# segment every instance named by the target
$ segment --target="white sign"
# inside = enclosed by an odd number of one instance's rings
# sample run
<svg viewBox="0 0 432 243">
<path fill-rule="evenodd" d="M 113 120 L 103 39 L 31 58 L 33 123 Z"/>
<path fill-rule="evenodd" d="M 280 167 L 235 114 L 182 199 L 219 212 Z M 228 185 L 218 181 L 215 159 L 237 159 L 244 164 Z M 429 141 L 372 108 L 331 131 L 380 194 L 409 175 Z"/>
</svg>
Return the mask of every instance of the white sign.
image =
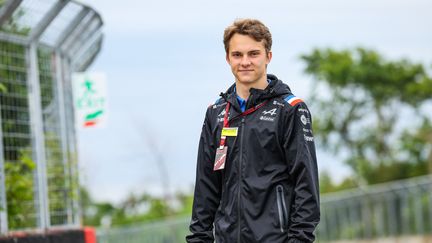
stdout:
<svg viewBox="0 0 432 243">
<path fill-rule="evenodd" d="M 78 128 L 99 127 L 103 127 L 106 125 L 107 115 L 107 96 L 106 77 L 104 73 L 75 73 L 73 76 L 73 87 L 75 111 L 75 119 Z"/>
</svg>

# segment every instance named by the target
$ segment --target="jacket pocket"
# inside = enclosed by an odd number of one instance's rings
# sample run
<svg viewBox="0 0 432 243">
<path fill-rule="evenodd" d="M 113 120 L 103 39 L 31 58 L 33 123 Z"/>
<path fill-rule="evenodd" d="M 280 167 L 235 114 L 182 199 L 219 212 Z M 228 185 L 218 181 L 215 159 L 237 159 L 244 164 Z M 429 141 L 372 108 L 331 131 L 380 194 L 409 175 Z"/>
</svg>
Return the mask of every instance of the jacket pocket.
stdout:
<svg viewBox="0 0 432 243">
<path fill-rule="evenodd" d="M 284 194 L 284 190 L 282 185 L 278 185 L 276 186 L 277 206 L 278 210 L 279 222 L 281 232 L 284 232 L 288 225 L 288 217 L 285 199 Z"/>
</svg>

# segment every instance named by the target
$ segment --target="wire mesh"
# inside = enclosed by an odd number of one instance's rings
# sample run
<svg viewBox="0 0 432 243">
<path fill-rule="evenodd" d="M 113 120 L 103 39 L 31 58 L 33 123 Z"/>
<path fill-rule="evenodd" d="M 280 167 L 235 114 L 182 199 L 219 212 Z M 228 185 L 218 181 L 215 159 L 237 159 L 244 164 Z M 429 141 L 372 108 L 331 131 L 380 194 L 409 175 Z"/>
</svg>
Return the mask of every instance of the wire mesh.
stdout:
<svg viewBox="0 0 432 243">
<path fill-rule="evenodd" d="M 28 93 L 26 66 L 25 47 L 20 45 L 4 42 L 0 42 L 0 81 L 5 88 L 0 94 L 1 113 L 2 121 L 3 145 L 4 167 L 9 228 L 28 228 L 36 226 L 36 212 L 33 197 L 36 192 L 34 189 L 33 170 L 36 165 L 32 159 L 32 144 L 31 139 L 28 100 L 27 91 Z"/>
<path fill-rule="evenodd" d="M 0 190 L 0 235 L 11 230 L 17 230 L 66 226 L 75 226 L 79 224 L 79 212 L 77 156 L 71 78 L 72 72 L 77 71 L 77 65 L 72 65 L 71 60 L 80 64 L 80 72 L 88 67 L 100 50 L 102 38 L 95 38 L 95 34 L 101 34 L 102 21 L 98 13 L 89 7 L 73 0 L 0 0 L 0 135 L 2 139 L 0 145 Z M 86 55 L 76 56 L 78 52 Z M 69 43 L 68 49 L 63 45 Z M 74 48 L 72 53 L 70 47 Z"/>
</svg>

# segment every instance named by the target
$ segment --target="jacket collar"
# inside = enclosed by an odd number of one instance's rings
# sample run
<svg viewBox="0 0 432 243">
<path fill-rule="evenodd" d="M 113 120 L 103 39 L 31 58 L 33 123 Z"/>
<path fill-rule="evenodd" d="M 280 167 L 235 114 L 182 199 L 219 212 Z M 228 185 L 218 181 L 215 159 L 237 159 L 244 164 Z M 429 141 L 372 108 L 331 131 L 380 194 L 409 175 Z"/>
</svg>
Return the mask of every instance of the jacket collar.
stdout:
<svg viewBox="0 0 432 243">
<path fill-rule="evenodd" d="M 259 89 L 251 88 L 249 97 L 247 101 L 246 108 L 247 110 L 251 107 L 255 106 L 264 101 L 271 98 L 280 96 L 291 93 L 289 87 L 280 80 L 274 75 L 268 73 L 267 78 L 271 80 L 268 86 L 264 89 Z M 235 91 L 235 82 L 225 93 L 221 93 L 221 97 L 226 101 L 230 103 L 233 108 L 238 112 L 241 113 L 240 107 L 237 101 L 237 95 Z"/>
</svg>

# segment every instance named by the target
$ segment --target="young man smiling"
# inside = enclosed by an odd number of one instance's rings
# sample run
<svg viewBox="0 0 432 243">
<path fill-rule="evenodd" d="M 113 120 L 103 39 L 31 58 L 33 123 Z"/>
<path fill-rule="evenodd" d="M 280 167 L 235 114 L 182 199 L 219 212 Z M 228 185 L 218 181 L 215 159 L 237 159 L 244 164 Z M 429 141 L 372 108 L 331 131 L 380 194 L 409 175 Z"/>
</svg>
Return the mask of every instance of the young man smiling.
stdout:
<svg viewBox="0 0 432 243">
<path fill-rule="evenodd" d="M 192 218 L 190 226 L 191 234 L 186 237 L 187 242 L 247 243 L 260 242 L 278 243 L 287 242 L 313 242 L 315 238 L 313 233 L 319 221 L 319 199 L 317 167 L 310 112 L 302 100 L 293 95 L 288 86 L 275 76 L 267 73 L 267 67 L 272 57 L 271 47 L 272 39 L 268 28 L 259 21 L 252 19 L 243 19 L 236 21 L 224 31 L 224 42 L 227 61 L 235 78 L 235 83 L 212 105 L 208 107 L 200 139 Z"/>
</svg>

